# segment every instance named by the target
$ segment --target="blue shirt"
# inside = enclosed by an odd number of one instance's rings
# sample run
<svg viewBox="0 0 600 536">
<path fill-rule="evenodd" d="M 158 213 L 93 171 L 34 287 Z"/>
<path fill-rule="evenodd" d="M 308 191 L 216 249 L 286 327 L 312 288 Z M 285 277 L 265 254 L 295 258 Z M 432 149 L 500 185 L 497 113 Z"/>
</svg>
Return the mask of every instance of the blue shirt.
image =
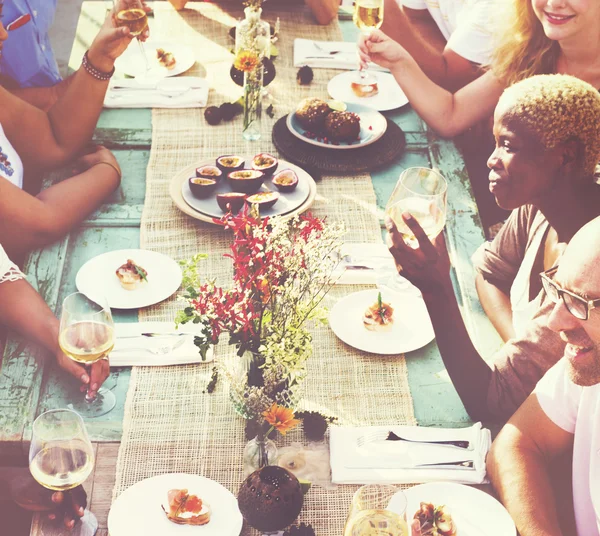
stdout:
<svg viewBox="0 0 600 536">
<path fill-rule="evenodd" d="M 4 0 L 2 22 L 5 27 L 24 14 L 31 14 L 31 20 L 22 26 L 9 32 L 8 37 L 3 46 L 2 55 L 0 59 L 0 72 L 11 77 L 22 87 L 30 87 L 51 86 L 61 81 L 61 78 L 48 35 L 48 31 L 53 22 L 56 9 L 57 0 Z"/>
</svg>

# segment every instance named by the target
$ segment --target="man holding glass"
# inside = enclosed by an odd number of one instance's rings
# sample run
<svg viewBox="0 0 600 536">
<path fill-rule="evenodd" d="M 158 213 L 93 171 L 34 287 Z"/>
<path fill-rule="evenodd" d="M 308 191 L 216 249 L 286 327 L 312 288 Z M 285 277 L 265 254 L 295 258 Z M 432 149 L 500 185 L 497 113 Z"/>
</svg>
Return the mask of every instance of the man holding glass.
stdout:
<svg viewBox="0 0 600 536">
<path fill-rule="evenodd" d="M 428 76 L 438 84 L 451 91 L 457 90 L 483 74 L 481 67 L 489 62 L 492 50 L 492 25 L 489 20 L 493 0 L 439 0 L 435 2 L 427 2 L 423 0 L 385 0 L 385 18 L 381 30 L 404 47 Z"/>
<path fill-rule="evenodd" d="M 573 533 L 571 527 L 562 533 L 556 513 L 557 504 L 550 485 L 549 470 L 561 454 L 573 451 L 573 503 L 575 511 L 576 532 L 578 536 L 600 536 L 600 309 L 600 254 L 600 218 L 596 218 L 579 230 L 568 245 L 557 270 L 553 269 L 541 275 L 545 292 L 555 304 L 548 321 L 548 327 L 559 334 L 566 343 L 564 356 L 540 381 L 534 391 L 500 432 L 493 445 L 487 460 L 488 473 L 501 498 L 514 520 L 521 535 L 560 536 Z"/>
</svg>

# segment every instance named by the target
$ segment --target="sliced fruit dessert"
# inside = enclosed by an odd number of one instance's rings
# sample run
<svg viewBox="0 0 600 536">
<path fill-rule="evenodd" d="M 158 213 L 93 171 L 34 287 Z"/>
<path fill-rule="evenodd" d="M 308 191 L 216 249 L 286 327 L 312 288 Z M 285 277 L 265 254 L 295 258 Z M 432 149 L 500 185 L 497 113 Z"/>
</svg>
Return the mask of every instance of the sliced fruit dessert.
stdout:
<svg viewBox="0 0 600 536">
<path fill-rule="evenodd" d="M 232 190 L 236 192 L 240 192 L 249 194 L 257 192 L 260 188 L 264 180 L 265 176 L 262 171 L 247 169 L 243 170 L 235 171 L 228 173 L 228 182 Z"/>
<path fill-rule="evenodd" d="M 205 503 L 196 495 L 190 494 L 187 489 L 173 489 L 168 492 L 167 497 L 168 503 L 161 506 L 167 517 L 171 521 L 178 524 L 195 525 L 204 525 L 209 523 L 211 515 L 210 507 Z"/>
<path fill-rule="evenodd" d="M 201 198 L 205 198 L 210 196 L 215 189 L 217 185 L 217 181 L 215 179 L 199 177 L 189 177 L 189 183 L 190 189 L 192 193 L 195 197 Z"/>
<path fill-rule="evenodd" d="M 217 166 L 208 165 L 196 168 L 196 176 L 198 177 L 217 180 L 222 177 L 223 173 Z"/>
<path fill-rule="evenodd" d="M 394 309 L 389 304 L 382 301 L 381 291 L 379 292 L 377 302 L 366 309 L 363 318 L 363 323 L 366 329 L 372 331 L 387 331 L 391 330 L 394 321 L 393 314 Z"/>
<path fill-rule="evenodd" d="M 252 161 L 251 169 L 262 171 L 266 177 L 270 176 L 274 173 L 277 168 L 278 164 L 278 160 L 273 156 L 269 154 L 265 153 L 260 153 L 255 155 Z"/>
<path fill-rule="evenodd" d="M 237 214 L 244 204 L 246 198 L 246 194 L 238 192 L 228 192 L 224 193 L 219 193 L 216 197 L 217 203 L 223 212 L 230 212 L 233 214 Z"/>
<path fill-rule="evenodd" d="M 251 195 L 246 198 L 246 203 L 251 205 L 255 204 L 259 206 L 259 210 L 265 210 L 272 207 L 278 200 L 280 196 L 279 192 L 270 191 L 264 191 Z"/>
<path fill-rule="evenodd" d="M 245 160 L 241 157 L 233 155 L 225 155 L 217 158 L 216 161 L 216 165 L 223 173 L 227 174 L 231 172 L 243 169 L 245 162 Z"/>
<path fill-rule="evenodd" d="M 290 192 L 294 190 L 297 186 L 299 181 L 297 174 L 293 170 L 289 169 L 284 169 L 278 173 L 273 177 L 272 182 L 281 192 Z"/>
<path fill-rule="evenodd" d="M 127 259 L 127 262 L 119 267 L 116 271 L 116 275 L 122 287 L 127 290 L 134 290 L 139 287 L 143 283 L 148 283 L 147 275 L 147 271 L 131 259 Z"/>
</svg>

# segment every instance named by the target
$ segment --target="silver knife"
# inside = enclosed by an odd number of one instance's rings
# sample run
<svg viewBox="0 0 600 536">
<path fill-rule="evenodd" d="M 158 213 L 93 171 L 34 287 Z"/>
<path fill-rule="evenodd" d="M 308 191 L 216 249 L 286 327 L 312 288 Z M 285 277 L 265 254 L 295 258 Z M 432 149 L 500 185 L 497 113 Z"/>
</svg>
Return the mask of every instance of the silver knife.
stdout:
<svg viewBox="0 0 600 536">
<path fill-rule="evenodd" d="M 399 469 L 442 469 L 475 470 L 475 464 L 474 460 L 460 460 L 458 461 L 428 463 L 408 465 L 397 465 L 389 462 L 383 463 L 379 467 L 375 461 L 372 465 L 367 463 L 361 466 L 359 465 L 345 466 L 349 469 L 388 469 L 392 470 Z"/>
<path fill-rule="evenodd" d="M 141 336 L 146 337 L 177 337 L 195 335 L 192 333 L 165 333 L 147 332 L 137 334 L 135 335 L 131 335 L 117 336 L 117 339 L 137 338 Z"/>
</svg>

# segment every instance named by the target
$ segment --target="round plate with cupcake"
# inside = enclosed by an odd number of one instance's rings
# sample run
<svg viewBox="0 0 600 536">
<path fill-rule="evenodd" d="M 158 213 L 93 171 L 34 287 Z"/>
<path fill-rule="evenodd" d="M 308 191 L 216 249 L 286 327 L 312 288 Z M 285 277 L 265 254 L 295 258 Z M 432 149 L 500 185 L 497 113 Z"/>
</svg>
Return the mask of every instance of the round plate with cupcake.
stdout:
<svg viewBox="0 0 600 536">
<path fill-rule="evenodd" d="M 340 150 L 354 149 L 372 144 L 382 137 L 387 128 L 387 122 L 384 116 L 376 110 L 360 104 L 346 103 L 338 101 L 326 101 L 316 98 L 307 98 L 300 102 L 296 110 L 287 116 L 287 126 L 291 133 L 302 141 L 316 146 Z"/>
<path fill-rule="evenodd" d="M 184 213 L 206 222 L 213 223 L 213 219 L 220 219 L 229 211 L 236 215 L 245 205 L 258 205 L 261 216 L 292 216 L 304 211 L 311 205 L 316 193 L 316 184 L 310 175 L 300 167 L 266 153 L 259 153 L 250 157 L 235 155 L 225 155 L 189 166 L 178 173 L 171 182 L 170 193 L 174 202 Z"/>
<path fill-rule="evenodd" d="M 384 355 L 400 354 L 416 350 L 426 345 L 434 339 L 434 331 L 423 299 L 412 290 L 394 292 L 384 288 L 357 292 L 340 299 L 331 310 L 329 318 L 330 325 L 337 337 L 347 344 L 362 351 Z"/>
</svg>

